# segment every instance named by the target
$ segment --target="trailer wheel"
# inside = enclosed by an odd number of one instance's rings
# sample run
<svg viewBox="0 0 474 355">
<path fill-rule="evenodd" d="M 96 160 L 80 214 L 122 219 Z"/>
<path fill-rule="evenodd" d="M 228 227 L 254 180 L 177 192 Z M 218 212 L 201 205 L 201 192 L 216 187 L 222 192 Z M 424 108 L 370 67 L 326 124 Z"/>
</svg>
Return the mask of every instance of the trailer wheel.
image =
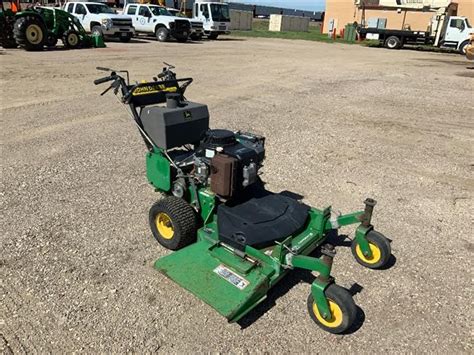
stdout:
<svg viewBox="0 0 474 355">
<path fill-rule="evenodd" d="M 391 49 L 399 49 L 402 47 L 402 43 L 400 39 L 396 36 L 391 36 L 386 39 L 385 44 L 384 44 L 386 48 Z"/>
<path fill-rule="evenodd" d="M 149 222 L 154 238 L 163 246 L 172 250 L 178 250 L 192 243 L 196 240 L 197 222 L 195 211 L 187 202 L 180 198 L 169 196 L 155 203 L 151 208 L 149 212 Z"/>
<path fill-rule="evenodd" d="M 168 40 L 169 36 L 169 32 L 167 28 L 163 27 L 156 28 L 155 35 L 158 41 L 163 42 L 169 41 Z"/>
<path fill-rule="evenodd" d="M 467 41 L 462 42 L 460 46 L 459 47 L 459 53 L 462 55 L 466 55 L 467 47 L 469 43 L 469 40 L 465 40 Z"/>
<path fill-rule="evenodd" d="M 356 239 L 354 239 L 351 246 L 351 250 L 353 255 L 357 262 L 365 267 L 372 269 L 377 269 L 382 267 L 386 265 L 389 260 L 391 256 L 391 246 L 389 240 L 382 234 L 376 231 L 372 230 L 368 232 L 366 237 L 369 243 L 369 246 L 372 253 L 372 258 L 365 257 L 359 245 L 357 244 Z"/>
<path fill-rule="evenodd" d="M 44 46 L 46 39 L 46 28 L 44 24 L 41 20 L 34 16 L 25 16 L 20 18 L 15 22 L 14 27 L 14 36 L 17 44 L 21 47 L 28 51 L 35 51 L 42 50 Z"/>
<path fill-rule="evenodd" d="M 338 334 L 343 332 L 350 328 L 356 319 L 357 312 L 357 308 L 353 299 L 349 291 L 342 287 L 335 284 L 331 284 L 326 289 L 324 293 L 328 301 L 331 314 L 331 319 L 326 319 L 321 315 L 317 306 L 311 293 L 309 294 L 307 302 L 308 311 L 312 320 L 320 327 L 324 330 L 334 334 Z"/>
<path fill-rule="evenodd" d="M 63 42 L 65 47 L 69 49 L 75 49 L 79 48 L 81 43 L 79 35 L 77 31 L 71 29 L 71 30 L 66 31 L 63 36 L 62 39 Z"/>
</svg>

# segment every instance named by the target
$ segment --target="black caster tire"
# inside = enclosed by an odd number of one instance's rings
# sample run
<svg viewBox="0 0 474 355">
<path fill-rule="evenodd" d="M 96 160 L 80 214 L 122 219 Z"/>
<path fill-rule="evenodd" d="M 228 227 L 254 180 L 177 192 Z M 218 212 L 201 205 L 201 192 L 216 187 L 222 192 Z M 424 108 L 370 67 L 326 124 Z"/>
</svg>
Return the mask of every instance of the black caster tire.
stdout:
<svg viewBox="0 0 474 355">
<path fill-rule="evenodd" d="M 180 198 L 169 196 L 155 203 L 151 208 L 149 212 L 149 222 L 154 238 L 164 247 L 171 250 L 178 250 L 196 241 L 197 225 L 197 219 L 195 211 L 187 202 Z"/>
<path fill-rule="evenodd" d="M 335 284 L 331 284 L 326 288 L 325 293 L 326 297 L 328 300 L 331 313 L 331 318 L 327 320 L 323 318 L 318 309 L 311 293 L 309 294 L 307 302 L 308 311 L 312 320 L 321 328 L 329 333 L 338 334 L 342 333 L 349 329 L 353 324 L 356 318 L 357 312 L 357 308 L 353 299 L 349 291 L 342 287 Z"/>
<path fill-rule="evenodd" d="M 366 237 L 369 243 L 369 246 L 373 254 L 371 258 L 365 257 L 355 239 L 352 241 L 351 250 L 353 255 L 357 262 L 365 267 L 372 269 L 378 269 L 384 267 L 388 262 L 391 256 L 391 246 L 389 240 L 382 234 L 373 230 L 368 233 Z"/>
</svg>

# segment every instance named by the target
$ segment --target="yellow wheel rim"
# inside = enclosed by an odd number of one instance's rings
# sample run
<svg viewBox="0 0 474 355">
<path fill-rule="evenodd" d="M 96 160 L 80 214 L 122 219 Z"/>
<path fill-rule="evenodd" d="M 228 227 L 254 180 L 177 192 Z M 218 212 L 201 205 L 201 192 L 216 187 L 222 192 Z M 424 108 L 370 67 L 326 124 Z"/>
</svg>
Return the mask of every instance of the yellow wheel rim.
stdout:
<svg viewBox="0 0 474 355">
<path fill-rule="evenodd" d="M 26 37 L 28 41 L 29 42 L 33 44 L 38 44 L 42 42 L 43 38 L 43 32 L 39 26 L 35 24 L 32 24 L 27 27 L 26 32 Z"/>
<path fill-rule="evenodd" d="M 338 304 L 331 300 L 328 300 L 330 310 L 331 314 L 331 318 L 327 319 L 323 318 L 318 309 L 317 305 L 313 301 L 313 311 L 317 319 L 320 323 L 326 327 L 331 328 L 336 328 L 342 324 L 343 318 L 343 313 L 341 309 Z"/>
<path fill-rule="evenodd" d="M 372 253 L 372 257 L 365 257 L 359 245 L 356 246 L 356 251 L 357 257 L 365 263 L 370 264 L 374 264 L 380 261 L 381 257 L 381 252 L 380 248 L 376 245 L 372 243 L 369 242 L 369 246 Z"/>
<path fill-rule="evenodd" d="M 165 213 L 161 212 L 156 215 L 155 220 L 155 224 L 158 231 L 163 238 L 168 240 L 173 238 L 174 234 L 174 227 L 170 217 Z"/>
</svg>

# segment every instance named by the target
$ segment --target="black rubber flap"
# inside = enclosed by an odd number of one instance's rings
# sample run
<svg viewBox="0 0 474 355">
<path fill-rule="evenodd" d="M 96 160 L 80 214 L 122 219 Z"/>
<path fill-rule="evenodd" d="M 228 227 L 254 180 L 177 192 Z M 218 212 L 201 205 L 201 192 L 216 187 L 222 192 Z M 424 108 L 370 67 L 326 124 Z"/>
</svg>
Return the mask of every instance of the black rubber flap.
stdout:
<svg viewBox="0 0 474 355">
<path fill-rule="evenodd" d="M 258 198 L 253 198 L 241 204 L 231 207 L 224 205 L 220 205 L 217 212 L 218 222 L 219 240 L 231 246 L 240 250 L 244 250 L 246 245 L 255 246 L 267 244 L 274 241 L 283 239 L 303 228 L 308 216 L 309 207 L 289 197 L 277 194 L 273 194 Z"/>
</svg>

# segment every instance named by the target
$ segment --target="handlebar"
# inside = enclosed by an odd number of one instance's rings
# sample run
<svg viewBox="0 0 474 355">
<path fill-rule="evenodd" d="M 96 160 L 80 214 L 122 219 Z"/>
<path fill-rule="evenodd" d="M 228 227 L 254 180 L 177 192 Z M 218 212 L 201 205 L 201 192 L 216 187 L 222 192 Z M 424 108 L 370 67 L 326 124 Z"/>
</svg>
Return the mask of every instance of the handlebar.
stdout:
<svg viewBox="0 0 474 355">
<path fill-rule="evenodd" d="M 115 74 L 102 78 L 94 80 L 94 84 L 97 85 L 110 81 L 115 80 L 117 76 Z"/>
</svg>

